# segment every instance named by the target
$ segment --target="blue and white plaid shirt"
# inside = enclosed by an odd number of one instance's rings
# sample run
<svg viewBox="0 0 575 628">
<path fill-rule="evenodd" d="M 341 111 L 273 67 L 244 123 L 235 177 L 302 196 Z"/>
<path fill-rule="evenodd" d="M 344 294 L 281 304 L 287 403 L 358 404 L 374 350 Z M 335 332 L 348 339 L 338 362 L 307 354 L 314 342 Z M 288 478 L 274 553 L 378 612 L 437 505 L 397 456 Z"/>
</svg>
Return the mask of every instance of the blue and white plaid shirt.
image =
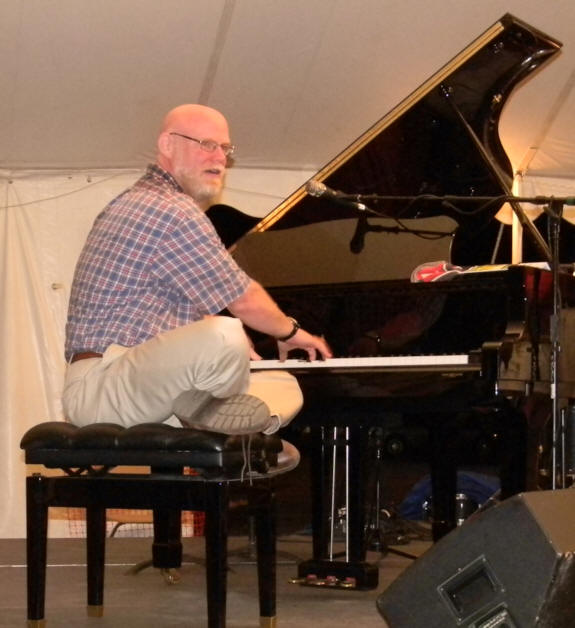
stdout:
<svg viewBox="0 0 575 628">
<path fill-rule="evenodd" d="M 66 328 L 66 358 L 81 351 L 103 352 L 112 343 L 128 347 L 141 343 L 162 332 L 201 319 L 204 315 L 217 314 L 245 292 L 250 281 L 226 250 L 208 218 L 182 190 L 172 176 L 156 165 L 151 165 L 143 177 L 109 204 L 95 221 L 76 267 L 72 288 Z"/>
</svg>

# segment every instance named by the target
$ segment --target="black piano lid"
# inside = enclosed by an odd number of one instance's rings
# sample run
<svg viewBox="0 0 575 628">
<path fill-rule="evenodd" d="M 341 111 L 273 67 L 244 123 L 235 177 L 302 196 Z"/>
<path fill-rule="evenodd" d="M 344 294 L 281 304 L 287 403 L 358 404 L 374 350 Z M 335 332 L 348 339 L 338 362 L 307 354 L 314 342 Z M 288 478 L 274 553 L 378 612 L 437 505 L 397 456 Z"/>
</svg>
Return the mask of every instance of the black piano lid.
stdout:
<svg viewBox="0 0 575 628">
<path fill-rule="evenodd" d="M 560 51 L 561 43 L 511 15 L 506 14 L 427 81 L 319 171 L 313 178 L 334 189 L 353 194 L 407 197 L 418 197 L 422 195 L 478 197 L 496 197 L 509 194 L 513 175 L 510 163 L 500 141 L 498 126 L 504 104 L 518 84 Z M 478 203 L 468 203 L 455 209 L 437 202 L 420 199 L 410 203 L 403 200 L 386 200 L 370 205 L 369 209 L 393 219 L 405 220 L 445 216 L 453 221 L 455 237 L 451 243 L 450 261 L 464 266 L 511 260 L 491 258 L 499 225 L 493 218 L 502 205 L 496 203 L 477 214 Z M 234 254 L 253 276 L 258 277 L 262 245 L 255 256 L 248 251 L 260 233 L 288 229 L 297 229 L 291 237 L 299 237 L 302 227 L 328 221 L 353 221 L 346 228 L 348 234 L 361 215 L 358 211 L 326 199 L 308 196 L 304 184 L 255 226 L 248 236 L 238 241 Z M 275 247 L 277 240 L 271 239 L 263 248 Z M 334 256 L 340 255 L 335 248 L 328 253 Z M 317 238 L 327 236 L 321 229 Z M 291 283 L 287 276 L 281 283 Z M 332 243 L 328 234 L 328 246 Z"/>
</svg>

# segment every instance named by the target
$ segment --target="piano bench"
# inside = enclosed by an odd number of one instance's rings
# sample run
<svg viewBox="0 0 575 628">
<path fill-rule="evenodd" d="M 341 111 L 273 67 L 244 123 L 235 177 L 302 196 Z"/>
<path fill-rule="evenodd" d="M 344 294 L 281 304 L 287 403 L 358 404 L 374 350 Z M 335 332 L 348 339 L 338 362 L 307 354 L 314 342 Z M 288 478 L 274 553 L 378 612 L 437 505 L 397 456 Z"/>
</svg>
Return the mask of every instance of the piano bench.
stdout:
<svg viewBox="0 0 575 628">
<path fill-rule="evenodd" d="M 79 427 L 58 420 L 39 424 L 27 431 L 21 441 L 26 463 L 64 471 L 57 474 L 33 473 L 26 478 L 27 534 L 28 626 L 44 626 L 47 553 L 48 515 L 50 507 L 78 507 L 86 509 L 87 590 L 88 615 L 103 615 L 103 594 L 107 508 L 152 510 L 154 518 L 154 539 L 152 547 L 152 564 L 161 569 L 179 568 L 182 557 L 181 528 L 181 510 L 205 510 L 205 538 L 208 628 L 224 628 L 226 619 L 228 506 L 230 486 L 245 494 L 255 519 L 261 626 L 275 626 L 275 504 L 273 478 L 295 468 L 299 462 L 299 451 L 275 435 L 232 436 L 160 424 L 147 423 L 128 428 L 108 423 Z M 193 469 L 193 474 L 184 472 L 189 468 Z"/>
</svg>

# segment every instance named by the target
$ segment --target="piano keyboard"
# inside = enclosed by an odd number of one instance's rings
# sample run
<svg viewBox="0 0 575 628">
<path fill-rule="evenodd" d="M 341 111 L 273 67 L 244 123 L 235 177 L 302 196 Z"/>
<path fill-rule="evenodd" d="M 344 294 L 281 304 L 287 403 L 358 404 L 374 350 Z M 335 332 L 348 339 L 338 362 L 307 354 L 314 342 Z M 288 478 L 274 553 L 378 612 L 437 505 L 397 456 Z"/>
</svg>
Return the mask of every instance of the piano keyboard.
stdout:
<svg viewBox="0 0 575 628">
<path fill-rule="evenodd" d="M 435 355 L 409 355 L 333 358 L 322 360 L 309 361 L 302 359 L 288 359 L 282 362 L 278 360 L 267 360 L 251 361 L 251 370 L 267 370 L 271 369 L 294 370 L 325 369 L 338 370 L 342 369 L 349 370 L 359 369 L 370 370 L 380 369 L 427 368 L 434 369 L 444 367 L 478 367 L 477 361 L 467 354 L 454 354 L 444 355 L 439 354 Z"/>
</svg>

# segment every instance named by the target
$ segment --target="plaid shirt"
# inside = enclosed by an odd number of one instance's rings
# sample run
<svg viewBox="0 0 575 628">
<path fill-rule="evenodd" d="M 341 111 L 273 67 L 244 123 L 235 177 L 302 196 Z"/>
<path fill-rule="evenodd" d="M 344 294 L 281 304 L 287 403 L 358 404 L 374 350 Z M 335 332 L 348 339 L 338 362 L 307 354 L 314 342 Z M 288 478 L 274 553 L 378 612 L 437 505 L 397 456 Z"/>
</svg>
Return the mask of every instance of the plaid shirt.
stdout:
<svg viewBox="0 0 575 628">
<path fill-rule="evenodd" d="M 111 343 L 127 346 L 138 344 L 162 332 L 200 319 L 205 315 L 218 313 L 244 293 L 250 280 L 225 249 L 208 218 L 182 190 L 172 176 L 153 164 L 141 179 L 111 202 L 96 219 L 77 264 L 71 293 L 66 330 L 66 360 L 75 353 L 86 351 L 104 352 Z"/>
</svg>

